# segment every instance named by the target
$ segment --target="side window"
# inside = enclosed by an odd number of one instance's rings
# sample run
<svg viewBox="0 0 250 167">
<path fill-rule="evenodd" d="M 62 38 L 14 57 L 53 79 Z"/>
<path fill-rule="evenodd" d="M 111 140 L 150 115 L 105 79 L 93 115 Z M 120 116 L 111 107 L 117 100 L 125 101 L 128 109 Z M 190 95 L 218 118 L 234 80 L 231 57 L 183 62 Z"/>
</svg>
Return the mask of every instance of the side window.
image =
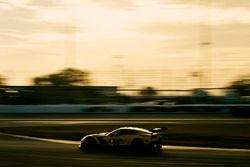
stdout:
<svg viewBox="0 0 250 167">
<path fill-rule="evenodd" d="M 138 133 L 138 132 L 134 130 L 130 130 L 123 129 L 115 131 L 110 135 L 114 136 L 125 135 L 133 135 Z"/>
<path fill-rule="evenodd" d="M 123 130 L 119 130 L 117 134 L 118 135 L 127 135 L 131 134 L 131 130 L 121 129 Z"/>
<path fill-rule="evenodd" d="M 138 133 L 138 131 L 132 130 L 130 130 L 130 134 L 133 135 Z"/>
<path fill-rule="evenodd" d="M 127 134 L 127 130 L 120 130 L 119 133 L 119 135 L 126 135 Z"/>
<path fill-rule="evenodd" d="M 134 130 L 128 130 L 127 129 L 126 134 L 131 135 L 137 134 L 138 132 Z"/>
<path fill-rule="evenodd" d="M 113 132 L 112 131 L 111 135 L 114 136 L 124 135 L 125 134 L 124 130 L 117 130 Z"/>
</svg>

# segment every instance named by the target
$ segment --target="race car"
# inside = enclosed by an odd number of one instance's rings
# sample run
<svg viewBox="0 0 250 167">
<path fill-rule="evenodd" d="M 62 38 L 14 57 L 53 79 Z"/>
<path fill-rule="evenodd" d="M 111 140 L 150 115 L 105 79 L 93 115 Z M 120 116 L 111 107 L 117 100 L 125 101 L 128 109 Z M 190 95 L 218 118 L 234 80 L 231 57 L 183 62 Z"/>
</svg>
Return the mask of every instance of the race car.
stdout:
<svg viewBox="0 0 250 167">
<path fill-rule="evenodd" d="M 106 132 L 95 134 L 91 134 L 86 136 L 82 138 L 79 147 L 82 150 L 90 150 L 98 147 L 99 146 L 112 146 L 116 147 L 125 146 L 135 149 L 148 148 L 161 149 L 161 145 L 162 145 L 161 141 L 162 137 L 162 131 L 167 129 L 165 128 L 154 128 L 153 130 L 149 130 L 141 128 L 135 127 L 121 127 L 119 128 L 114 130 L 110 132 Z"/>
</svg>

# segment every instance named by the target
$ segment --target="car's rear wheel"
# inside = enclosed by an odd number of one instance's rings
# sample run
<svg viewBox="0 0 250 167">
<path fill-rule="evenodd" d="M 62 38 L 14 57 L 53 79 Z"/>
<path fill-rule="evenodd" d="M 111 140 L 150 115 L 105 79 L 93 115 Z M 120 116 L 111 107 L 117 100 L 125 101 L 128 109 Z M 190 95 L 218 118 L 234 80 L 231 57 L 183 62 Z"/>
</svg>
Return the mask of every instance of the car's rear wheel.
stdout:
<svg viewBox="0 0 250 167">
<path fill-rule="evenodd" d="M 86 137 L 82 143 L 82 147 L 80 147 L 84 150 L 92 150 L 96 148 L 97 146 L 97 144 L 94 138 L 90 137 L 87 137 L 87 139 Z"/>
<path fill-rule="evenodd" d="M 155 145 L 154 145 L 151 147 L 153 151 L 160 152 L 162 151 L 162 145 L 157 144 Z"/>
<path fill-rule="evenodd" d="M 131 146 L 133 149 L 137 149 L 138 150 L 144 148 L 144 142 L 140 139 L 135 139 L 131 142 Z"/>
</svg>

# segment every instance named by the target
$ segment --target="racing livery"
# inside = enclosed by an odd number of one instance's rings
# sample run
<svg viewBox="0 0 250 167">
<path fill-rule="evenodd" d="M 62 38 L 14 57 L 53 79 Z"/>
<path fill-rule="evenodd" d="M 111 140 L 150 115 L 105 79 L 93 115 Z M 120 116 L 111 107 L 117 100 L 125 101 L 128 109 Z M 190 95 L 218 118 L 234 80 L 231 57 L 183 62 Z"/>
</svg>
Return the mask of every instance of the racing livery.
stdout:
<svg viewBox="0 0 250 167">
<path fill-rule="evenodd" d="M 143 148 L 148 147 L 152 148 L 161 149 L 161 143 L 162 133 L 161 135 L 162 130 L 166 130 L 162 128 L 154 128 L 153 130 L 149 130 L 141 128 L 135 127 L 121 127 L 119 128 L 114 130 L 110 132 L 106 132 L 95 134 L 91 134 L 84 137 L 83 137 L 79 146 L 80 149 L 84 149 L 87 150 L 95 148 L 98 146 L 128 146 L 134 148 Z"/>
</svg>

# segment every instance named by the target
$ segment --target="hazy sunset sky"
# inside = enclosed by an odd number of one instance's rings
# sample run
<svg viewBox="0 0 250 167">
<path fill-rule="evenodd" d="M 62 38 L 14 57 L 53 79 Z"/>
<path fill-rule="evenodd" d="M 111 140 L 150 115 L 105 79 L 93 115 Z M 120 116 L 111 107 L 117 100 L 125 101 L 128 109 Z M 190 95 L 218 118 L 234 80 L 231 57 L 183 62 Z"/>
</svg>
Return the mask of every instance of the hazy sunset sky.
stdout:
<svg viewBox="0 0 250 167">
<path fill-rule="evenodd" d="M 114 70 L 118 66 L 126 71 L 149 70 L 163 70 L 171 69 L 174 74 L 184 76 L 198 68 L 200 61 L 200 43 L 207 42 L 206 35 L 201 35 L 201 26 L 205 24 L 205 34 L 208 30 L 211 55 L 211 65 L 214 71 L 220 68 L 227 74 L 213 72 L 214 79 L 225 83 L 232 75 L 247 74 L 250 68 L 250 0 L 211 0 L 210 6 L 208 0 L 0 0 L 0 74 L 9 78 L 9 84 L 19 85 L 27 84 L 30 78 L 44 74 L 51 73 L 69 66 L 90 71 Z M 226 73 L 225 69 L 232 69 Z"/>
</svg>

